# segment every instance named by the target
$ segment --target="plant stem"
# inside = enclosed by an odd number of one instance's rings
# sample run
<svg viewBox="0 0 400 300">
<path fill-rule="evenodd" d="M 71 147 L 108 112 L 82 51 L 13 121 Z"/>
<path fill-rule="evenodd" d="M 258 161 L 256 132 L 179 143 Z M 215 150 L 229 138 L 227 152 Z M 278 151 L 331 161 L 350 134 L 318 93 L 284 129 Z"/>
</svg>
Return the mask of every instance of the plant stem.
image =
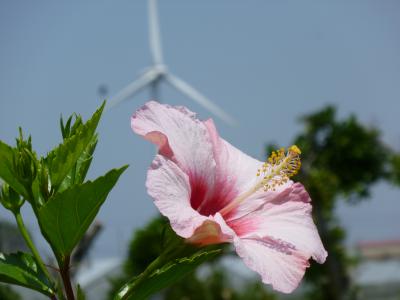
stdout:
<svg viewBox="0 0 400 300">
<path fill-rule="evenodd" d="M 26 228 L 19 210 L 13 215 L 15 215 L 16 221 L 18 225 L 18 227 L 27 245 L 31 251 L 37 262 L 40 268 L 44 273 L 49 281 L 50 282 L 52 283 L 51 277 L 41 258 L 39 253 L 34 244 Z"/>
<path fill-rule="evenodd" d="M 66 294 L 68 300 L 75 300 L 75 298 L 71 282 L 70 275 L 70 256 L 66 256 L 60 269 L 60 273 L 62 278 Z"/>
</svg>

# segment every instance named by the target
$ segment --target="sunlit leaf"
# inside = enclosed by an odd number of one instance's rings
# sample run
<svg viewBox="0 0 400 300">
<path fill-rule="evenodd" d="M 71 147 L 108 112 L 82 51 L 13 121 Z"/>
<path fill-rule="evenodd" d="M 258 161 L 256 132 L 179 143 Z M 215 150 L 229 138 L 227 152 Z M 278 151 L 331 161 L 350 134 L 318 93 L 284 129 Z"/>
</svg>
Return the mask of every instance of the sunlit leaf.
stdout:
<svg viewBox="0 0 400 300">
<path fill-rule="evenodd" d="M 66 189 L 70 186 L 74 184 L 80 184 L 84 181 L 90 166 L 93 158 L 93 154 L 97 145 L 97 135 L 95 134 L 92 139 L 92 140 L 83 151 L 75 164 L 63 181 L 58 191 L 62 191 Z"/>
<path fill-rule="evenodd" d="M 98 178 L 94 181 L 89 181 L 80 185 L 75 185 L 68 189 L 52 197 L 48 201 L 39 211 L 39 223 L 43 234 L 52 247 L 56 254 L 58 259 L 62 259 L 66 256 L 70 255 L 73 249 L 82 237 L 94 219 L 105 200 L 108 194 L 116 183 L 119 177 L 128 166 L 125 166 L 119 169 L 113 169 L 103 176 Z"/>
<path fill-rule="evenodd" d="M 103 110 L 105 103 L 103 104 L 84 125 L 79 128 L 75 134 L 65 139 L 59 146 L 49 153 L 45 159 L 49 172 L 52 186 L 57 190 L 63 181 L 70 172 L 92 140 Z"/>
</svg>

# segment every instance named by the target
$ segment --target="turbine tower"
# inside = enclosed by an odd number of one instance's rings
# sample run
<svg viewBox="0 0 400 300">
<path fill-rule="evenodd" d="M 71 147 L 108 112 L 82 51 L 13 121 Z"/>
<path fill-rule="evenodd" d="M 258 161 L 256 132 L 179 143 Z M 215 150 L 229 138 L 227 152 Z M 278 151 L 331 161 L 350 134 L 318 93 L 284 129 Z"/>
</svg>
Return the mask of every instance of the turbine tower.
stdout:
<svg viewBox="0 0 400 300">
<path fill-rule="evenodd" d="M 157 10 L 157 0 L 148 0 L 149 26 L 149 45 L 153 61 L 152 65 L 145 70 L 137 79 L 124 88 L 111 99 L 106 109 L 110 109 L 122 102 L 131 98 L 144 88 L 149 87 L 153 99 L 158 99 L 160 83 L 164 81 L 181 93 L 204 107 L 205 108 L 228 124 L 233 125 L 237 122 L 221 108 L 215 104 L 190 85 L 183 80 L 169 72 L 164 62 L 162 53 L 161 40 Z"/>
</svg>

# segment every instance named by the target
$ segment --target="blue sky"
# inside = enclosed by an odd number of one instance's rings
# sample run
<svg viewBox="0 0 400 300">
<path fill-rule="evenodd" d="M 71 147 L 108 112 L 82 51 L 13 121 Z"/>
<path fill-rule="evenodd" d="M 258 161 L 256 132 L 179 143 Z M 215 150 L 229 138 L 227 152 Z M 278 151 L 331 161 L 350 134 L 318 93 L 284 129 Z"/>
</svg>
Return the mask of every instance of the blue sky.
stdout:
<svg viewBox="0 0 400 300">
<path fill-rule="evenodd" d="M 264 160 L 263 146 L 270 141 L 286 147 L 302 129 L 297 119 L 328 104 L 335 104 L 341 117 L 354 113 L 366 124 L 380 127 L 385 142 L 399 151 L 400 145 L 398 115 L 400 111 L 400 3 L 395 1 L 196 1 L 160 0 L 159 11 L 165 62 L 171 71 L 184 79 L 224 108 L 239 121 L 239 127 L 230 127 L 216 119 L 221 135 L 242 150 L 259 159 Z M 44 154 L 60 141 L 58 122 L 60 114 L 67 115 L 76 111 L 88 117 L 101 102 L 97 91 L 100 84 L 106 84 L 111 96 L 135 79 L 151 62 L 147 36 L 147 4 L 145 0 L 131 1 L 71 1 L 59 3 L 52 1 L 0 1 L 0 139 L 13 144 L 19 126 L 32 135 L 34 144 L 40 154 Z M 94 178 L 111 168 L 130 163 L 129 167 L 98 216 L 106 227 L 95 246 L 94 256 L 106 256 L 122 254 L 133 229 L 144 224 L 156 211 L 144 188 L 145 174 L 155 152 L 154 147 L 132 133 L 130 127 L 130 115 L 149 98 L 149 93 L 145 91 L 105 114 L 99 128 L 100 140 L 90 177 Z M 340 204 L 337 210 L 341 220 L 349 230 L 349 245 L 361 240 L 399 238 L 399 189 L 380 183 L 374 190 L 372 199 L 356 207 Z M 212 117 L 207 111 L 167 86 L 162 86 L 161 99 L 165 103 L 185 105 L 197 112 L 201 118 Z M 28 207 L 23 212 L 34 231 L 38 229 Z M 10 219 L 8 212 L 0 211 L 0 217 Z M 43 249 L 46 245 L 35 235 Z"/>
</svg>

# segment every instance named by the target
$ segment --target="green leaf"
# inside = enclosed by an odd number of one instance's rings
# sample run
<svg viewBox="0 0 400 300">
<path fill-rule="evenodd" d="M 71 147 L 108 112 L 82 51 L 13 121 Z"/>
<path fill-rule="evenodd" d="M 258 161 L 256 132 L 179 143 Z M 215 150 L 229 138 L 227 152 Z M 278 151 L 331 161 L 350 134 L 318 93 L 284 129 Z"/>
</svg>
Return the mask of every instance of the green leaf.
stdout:
<svg viewBox="0 0 400 300">
<path fill-rule="evenodd" d="M 66 256 L 70 255 L 73 249 L 80 240 L 94 219 L 108 194 L 116 183 L 119 177 L 128 166 L 125 166 L 119 169 L 113 169 L 103 176 L 98 178 L 94 182 L 89 181 L 80 185 L 75 185 L 66 190 L 51 197 L 46 204 L 41 207 L 38 213 L 40 227 L 43 234 L 53 249 L 58 259 L 62 259 Z"/>
<path fill-rule="evenodd" d="M 66 124 L 64 125 L 63 119 L 61 116 L 60 121 L 60 126 L 63 139 L 65 139 L 73 135 L 75 135 L 78 130 L 80 130 L 83 125 L 82 117 L 74 112 L 68 119 Z M 72 122 L 73 118 L 75 120 Z M 71 126 L 72 123 L 72 128 Z"/>
<path fill-rule="evenodd" d="M 84 151 L 92 140 L 103 110 L 106 103 L 103 103 L 102 105 L 84 125 L 79 126 L 79 130 L 73 135 L 64 139 L 63 143 L 49 153 L 45 159 L 50 175 L 52 187 L 56 190 L 58 190 L 58 188 L 74 166 Z M 66 134 L 64 131 L 62 135 Z"/>
<path fill-rule="evenodd" d="M 122 287 L 119 292 L 115 295 L 114 300 L 121 300 L 125 299 L 140 300 L 147 299 L 151 295 L 179 280 L 189 273 L 195 270 L 200 265 L 206 261 L 213 258 L 221 252 L 221 250 L 213 250 L 211 251 L 204 251 L 198 252 L 189 257 L 180 258 L 168 263 L 161 268 L 156 270 L 150 274 L 150 276 L 146 278 L 141 277 L 140 275 L 133 280 Z"/>
<path fill-rule="evenodd" d="M 84 181 L 90 166 L 93 158 L 93 154 L 97 145 L 97 134 L 95 134 L 91 142 L 87 146 L 81 154 L 73 168 L 65 178 L 62 183 L 58 191 L 62 191 L 66 189 L 74 184 L 80 184 Z"/>
<path fill-rule="evenodd" d="M 85 179 L 93 158 L 93 154 L 96 148 L 97 144 L 97 135 L 95 135 L 93 139 L 87 147 L 83 152 L 79 159 L 78 159 L 76 167 L 75 183 L 82 183 Z"/>
<path fill-rule="evenodd" d="M 37 291 L 48 296 L 52 296 L 55 293 L 51 285 L 48 281 L 45 275 L 41 270 L 35 260 L 32 256 L 26 253 L 19 252 L 15 254 L 6 254 L 0 253 L 0 281 L 12 284 L 23 286 Z"/>
<path fill-rule="evenodd" d="M 28 193 L 24 186 L 25 185 L 18 180 L 18 175 L 14 169 L 13 164 L 14 158 L 16 154 L 15 149 L 0 141 L 0 177 L 6 182 L 17 192 L 23 196 L 23 197 L 28 198 Z"/>
</svg>

